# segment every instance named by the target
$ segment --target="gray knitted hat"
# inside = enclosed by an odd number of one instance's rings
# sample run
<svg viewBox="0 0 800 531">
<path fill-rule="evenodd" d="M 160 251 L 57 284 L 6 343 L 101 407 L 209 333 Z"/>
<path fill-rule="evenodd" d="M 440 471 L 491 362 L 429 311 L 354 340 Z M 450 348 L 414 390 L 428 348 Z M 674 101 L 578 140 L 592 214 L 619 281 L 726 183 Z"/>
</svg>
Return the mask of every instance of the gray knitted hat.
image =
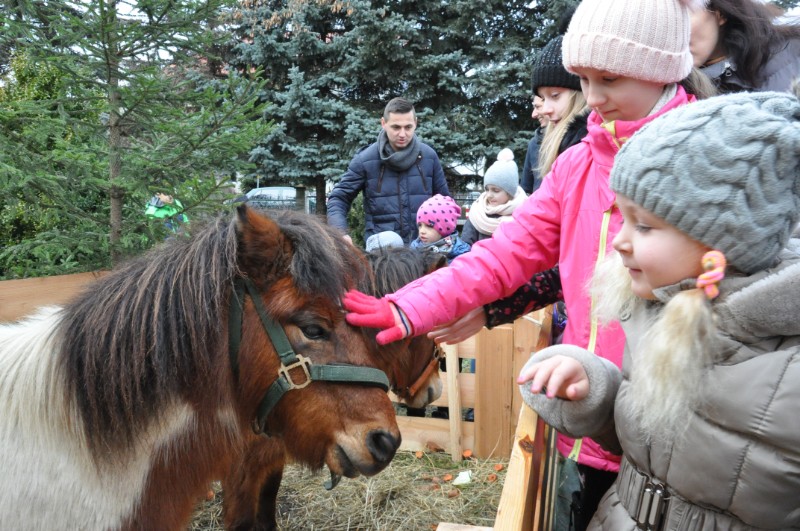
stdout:
<svg viewBox="0 0 800 531">
<path fill-rule="evenodd" d="M 488 185 L 495 185 L 505 191 L 513 198 L 519 185 L 519 173 L 518 168 L 514 160 L 513 152 L 509 148 L 504 148 L 498 153 L 497 160 L 486 171 L 484 178 L 484 188 Z"/>
<path fill-rule="evenodd" d="M 564 68 L 562 60 L 562 46 L 563 36 L 558 36 L 549 41 L 535 61 L 532 70 L 532 91 L 535 96 L 539 87 L 561 87 L 579 91 L 581 90 L 580 78 L 576 75 L 569 72 Z"/>
<path fill-rule="evenodd" d="M 715 97 L 678 108 L 655 120 L 631 137 L 616 156 L 610 178 L 610 187 L 702 243 L 724 253 L 729 264 L 748 274 L 771 266 L 789 238 L 797 222 L 800 205 L 800 101 L 788 93 L 742 93 Z"/>
</svg>

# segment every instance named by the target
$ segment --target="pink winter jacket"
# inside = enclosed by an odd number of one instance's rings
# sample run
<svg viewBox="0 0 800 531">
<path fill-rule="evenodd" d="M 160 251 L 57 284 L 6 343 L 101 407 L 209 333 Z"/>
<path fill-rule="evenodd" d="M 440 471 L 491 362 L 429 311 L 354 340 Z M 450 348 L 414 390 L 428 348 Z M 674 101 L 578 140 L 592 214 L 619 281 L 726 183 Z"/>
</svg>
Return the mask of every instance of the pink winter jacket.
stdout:
<svg viewBox="0 0 800 531">
<path fill-rule="evenodd" d="M 588 117 L 588 134 L 582 141 L 559 156 L 538 191 L 513 212 L 513 220 L 500 225 L 491 238 L 479 242 L 452 264 L 414 282 L 387 297 L 402 309 L 411 322 L 415 335 L 420 335 L 473 309 L 511 294 L 535 274 L 559 264 L 564 297 L 569 316 L 562 342 L 583 347 L 621 366 L 625 337 L 618 324 L 599 328 L 590 317 L 591 301 L 584 289 L 598 260 L 604 258 L 621 225 L 621 214 L 614 207 L 615 196 L 608 186 L 609 173 L 618 148 L 639 129 L 661 114 L 696 99 L 679 86 L 676 95 L 657 113 L 635 122 L 615 121 L 607 131 L 594 111 Z M 601 470 L 618 471 L 619 457 L 604 451 L 593 441 L 584 438 L 577 461 Z M 560 437 L 557 445 L 563 455 L 568 455 L 573 445 L 572 439 Z"/>
</svg>

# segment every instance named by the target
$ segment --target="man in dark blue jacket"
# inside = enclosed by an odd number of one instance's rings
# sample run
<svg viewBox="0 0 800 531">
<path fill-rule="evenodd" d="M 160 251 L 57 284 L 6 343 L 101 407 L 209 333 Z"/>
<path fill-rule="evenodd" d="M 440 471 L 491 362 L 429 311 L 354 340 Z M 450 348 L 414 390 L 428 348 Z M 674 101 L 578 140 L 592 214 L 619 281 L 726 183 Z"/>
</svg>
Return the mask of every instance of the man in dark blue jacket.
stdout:
<svg viewBox="0 0 800 531">
<path fill-rule="evenodd" d="M 353 201 L 360 192 L 364 191 L 365 231 L 364 240 L 383 231 L 393 231 L 400 235 L 407 245 L 417 237 L 416 216 L 417 210 L 423 202 L 436 194 L 450 195 L 443 170 L 437 154 L 432 148 L 419 140 L 415 133 L 417 121 L 413 105 L 403 98 L 394 98 L 386 105 L 381 121 L 382 129 L 376 142 L 356 153 L 347 170 L 329 196 L 327 207 L 328 224 L 348 232 L 347 216 Z"/>
</svg>

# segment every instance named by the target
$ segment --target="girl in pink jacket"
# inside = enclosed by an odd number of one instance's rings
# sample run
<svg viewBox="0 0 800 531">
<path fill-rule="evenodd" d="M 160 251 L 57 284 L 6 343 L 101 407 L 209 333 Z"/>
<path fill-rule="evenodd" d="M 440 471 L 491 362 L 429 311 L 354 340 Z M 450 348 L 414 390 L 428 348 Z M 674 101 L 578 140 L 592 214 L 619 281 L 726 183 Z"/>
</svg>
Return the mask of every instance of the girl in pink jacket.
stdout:
<svg viewBox="0 0 800 531">
<path fill-rule="evenodd" d="M 590 108 L 587 137 L 558 157 L 538 191 L 513 213 L 513 220 L 500 225 L 491 238 L 478 243 L 449 267 L 422 278 L 379 300 L 351 291 L 344 298 L 348 321 L 354 325 L 384 328 L 377 339 L 386 343 L 412 335 L 421 335 L 480 306 L 509 295 L 536 273 L 559 264 L 565 301 L 569 317 L 562 343 L 578 345 L 620 366 L 625 338 L 618 324 L 600 328 L 590 317 L 592 302 L 584 289 L 596 266 L 605 257 L 622 222 L 608 178 L 617 150 L 640 128 L 662 114 L 696 99 L 679 83 L 689 78 L 693 63 L 689 48 L 690 10 L 702 6 L 702 0 L 583 0 L 576 10 L 563 41 L 563 62 L 566 69 L 580 77 L 582 91 Z M 577 442 L 560 436 L 557 447 L 562 454 L 592 468 L 615 473 L 619 466 L 619 456 L 609 454 L 588 438 Z M 584 501 L 584 519 L 588 520 L 592 515 L 603 489 L 597 485 L 595 500 Z M 606 477 L 602 486 L 611 485 Z"/>
</svg>

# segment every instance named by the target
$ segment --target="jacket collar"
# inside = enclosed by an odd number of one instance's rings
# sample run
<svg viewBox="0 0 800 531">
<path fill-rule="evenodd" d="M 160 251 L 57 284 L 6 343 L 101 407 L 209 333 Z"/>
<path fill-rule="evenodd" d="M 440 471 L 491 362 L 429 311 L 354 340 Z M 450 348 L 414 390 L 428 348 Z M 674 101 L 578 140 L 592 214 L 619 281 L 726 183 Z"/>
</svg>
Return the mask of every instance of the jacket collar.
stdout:
<svg viewBox="0 0 800 531">
<path fill-rule="evenodd" d="M 695 97 L 686 93 L 682 86 L 678 85 L 676 89 L 676 94 L 658 111 L 640 120 L 630 121 L 615 120 L 609 124 L 604 124 L 598 114 L 594 110 L 589 114 L 587 127 L 588 133 L 586 138 L 590 144 L 594 161 L 598 164 L 610 167 L 616 154 L 620 148 L 633 134 L 656 118 L 671 110 L 684 104 L 696 101 Z"/>
</svg>

